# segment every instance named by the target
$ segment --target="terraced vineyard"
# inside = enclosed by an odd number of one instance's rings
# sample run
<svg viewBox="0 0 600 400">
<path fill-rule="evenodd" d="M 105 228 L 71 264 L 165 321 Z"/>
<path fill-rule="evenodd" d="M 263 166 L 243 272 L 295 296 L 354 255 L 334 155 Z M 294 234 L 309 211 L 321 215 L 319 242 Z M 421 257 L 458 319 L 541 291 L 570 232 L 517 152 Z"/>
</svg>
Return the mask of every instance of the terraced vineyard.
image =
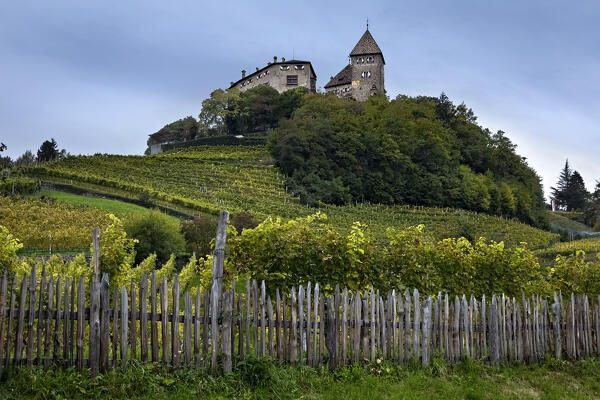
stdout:
<svg viewBox="0 0 600 400">
<path fill-rule="evenodd" d="M 377 238 L 384 240 L 386 227 L 405 227 L 423 223 L 428 231 L 437 239 L 455 236 L 464 236 L 475 238 L 482 236 L 495 241 L 503 240 L 509 247 L 526 241 L 531 248 L 543 248 L 557 240 L 557 235 L 534 228 L 516 221 L 461 210 L 404 206 L 388 206 L 368 204 L 359 204 L 351 206 L 326 206 L 315 208 L 305 206 L 285 189 L 285 177 L 278 171 L 264 146 L 211 146 L 190 148 L 149 156 L 98 155 L 70 157 L 60 161 L 29 169 L 29 174 L 51 182 L 66 184 L 139 198 L 144 196 L 161 204 L 169 204 L 192 211 L 215 214 L 222 209 L 228 209 L 232 214 L 247 209 L 259 220 L 269 216 L 287 218 L 305 216 L 320 211 L 326 213 L 333 224 L 341 229 L 349 229 L 353 222 L 358 221 L 368 224 Z"/>
</svg>

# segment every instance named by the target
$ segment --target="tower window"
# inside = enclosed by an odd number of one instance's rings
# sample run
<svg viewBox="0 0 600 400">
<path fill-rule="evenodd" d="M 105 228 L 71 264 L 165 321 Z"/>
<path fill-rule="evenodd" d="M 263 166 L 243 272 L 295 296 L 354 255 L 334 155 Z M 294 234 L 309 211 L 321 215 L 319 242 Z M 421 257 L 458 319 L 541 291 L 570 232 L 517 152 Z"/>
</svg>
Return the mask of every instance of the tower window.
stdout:
<svg viewBox="0 0 600 400">
<path fill-rule="evenodd" d="M 284 71 L 289 70 L 289 66 L 287 65 L 282 65 L 281 67 L 280 65 L 280 70 Z"/>
<path fill-rule="evenodd" d="M 287 85 L 298 85 L 298 76 L 296 75 L 287 75 Z"/>
<path fill-rule="evenodd" d="M 365 78 L 369 78 L 371 76 L 371 72 L 369 71 L 363 71 L 361 74 L 362 77 Z"/>
<path fill-rule="evenodd" d="M 360 64 L 364 63 L 364 58 L 361 57 L 357 59 L 357 63 Z"/>
<path fill-rule="evenodd" d="M 368 56 L 370 57 L 367 57 L 367 61 L 368 63 L 372 63 L 374 62 L 374 58 L 372 56 Z"/>
</svg>

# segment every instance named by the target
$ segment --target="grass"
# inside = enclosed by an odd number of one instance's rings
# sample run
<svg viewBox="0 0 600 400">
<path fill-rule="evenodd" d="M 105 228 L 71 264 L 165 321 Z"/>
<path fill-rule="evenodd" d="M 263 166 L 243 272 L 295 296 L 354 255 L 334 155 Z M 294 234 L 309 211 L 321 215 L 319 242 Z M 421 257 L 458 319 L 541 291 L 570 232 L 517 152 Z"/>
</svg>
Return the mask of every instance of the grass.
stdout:
<svg viewBox="0 0 600 400">
<path fill-rule="evenodd" d="M 586 257 L 586 261 L 594 261 L 598 259 L 598 254 L 600 254 L 600 237 L 593 238 L 590 238 L 577 240 L 566 242 L 557 243 L 545 249 L 536 250 L 534 252 L 544 264 L 551 264 L 553 260 L 555 260 L 558 255 L 567 256 L 575 254 L 576 251 L 581 250 L 585 252 Z"/>
<path fill-rule="evenodd" d="M 150 212 L 150 209 L 134 204 L 117 200 L 109 199 L 101 197 L 96 197 L 86 196 L 69 193 L 53 190 L 41 190 L 38 194 L 27 196 L 31 198 L 42 198 L 40 197 L 50 198 L 62 203 L 74 206 L 88 207 L 98 209 L 110 213 L 122 215 L 127 215 L 144 214 Z M 171 218 L 176 219 L 175 217 L 168 216 Z"/>
<path fill-rule="evenodd" d="M 567 216 L 569 214 L 567 213 L 549 212 L 547 213 L 550 223 L 565 230 L 573 232 L 586 231 L 591 231 L 592 228 Z"/>
<path fill-rule="evenodd" d="M 425 367 L 415 364 L 398 366 L 384 362 L 380 364 L 360 364 L 338 369 L 332 373 L 323 368 L 276 366 L 265 360 L 250 360 L 238 364 L 230 376 L 214 376 L 204 371 L 184 368 L 174 369 L 150 365 L 136 365 L 115 369 L 95 379 L 91 379 L 87 372 L 78 373 L 73 370 L 60 370 L 44 373 L 38 368 L 17 367 L 5 372 L 0 385 L 0 399 L 59 399 L 94 398 L 117 399 L 125 398 L 220 399 L 391 399 L 560 399 L 564 398 L 587 399 L 600 397 L 600 360 L 596 359 L 574 362 L 561 361 L 550 359 L 540 365 L 491 367 L 468 360 L 452 366 L 434 358 L 431 366 Z"/>
</svg>

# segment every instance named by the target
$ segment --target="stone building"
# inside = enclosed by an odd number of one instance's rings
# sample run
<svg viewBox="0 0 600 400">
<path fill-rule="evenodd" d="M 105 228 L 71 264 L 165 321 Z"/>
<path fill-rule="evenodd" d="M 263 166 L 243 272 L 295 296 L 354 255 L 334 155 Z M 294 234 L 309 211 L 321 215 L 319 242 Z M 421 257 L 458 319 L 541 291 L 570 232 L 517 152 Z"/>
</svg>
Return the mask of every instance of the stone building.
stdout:
<svg viewBox="0 0 600 400">
<path fill-rule="evenodd" d="M 242 70 L 242 78 L 235 82 L 231 82 L 230 89 L 235 88 L 242 92 L 248 89 L 262 85 L 271 86 L 280 93 L 299 87 L 304 87 L 308 89 L 312 92 L 316 92 L 316 83 L 317 77 L 310 61 L 294 60 L 286 61 L 285 57 L 278 61 L 275 55 L 273 62 L 269 62 L 266 66 L 260 69 L 257 67 L 255 72 L 248 75 L 245 70 Z"/>
<path fill-rule="evenodd" d="M 385 94 L 384 79 L 384 70 L 385 60 L 382 52 L 367 27 L 367 29 L 353 49 L 350 54 L 349 63 L 338 74 L 331 78 L 329 82 L 324 87 L 327 93 L 333 93 L 341 97 L 352 97 L 359 101 L 363 101 L 367 100 L 369 96 L 376 94 Z"/>
</svg>

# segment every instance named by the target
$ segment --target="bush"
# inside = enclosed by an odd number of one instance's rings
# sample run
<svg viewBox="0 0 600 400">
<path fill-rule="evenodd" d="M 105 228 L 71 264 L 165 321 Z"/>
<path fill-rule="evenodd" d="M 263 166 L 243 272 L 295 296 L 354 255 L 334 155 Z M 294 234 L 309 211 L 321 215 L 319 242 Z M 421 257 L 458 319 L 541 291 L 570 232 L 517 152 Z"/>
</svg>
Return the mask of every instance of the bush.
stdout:
<svg viewBox="0 0 600 400">
<path fill-rule="evenodd" d="M 16 253 L 23 246 L 18 239 L 11 234 L 6 227 L 0 225 L 0 271 L 4 271 L 6 269 L 11 270 L 15 265 L 17 260 Z"/>
<path fill-rule="evenodd" d="M 211 242 L 215 238 L 218 221 L 217 217 L 210 215 L 203 214 L 203 215 L 195 217 L 193 221 L 186 221 L 181 224 L 181 230 L 186 242 L 186 250 L 191 253 L 194 253 L 198 255 L 204 255 L 209 254 L 212 250 Z"/>
<path fill-rule="evenodd" d="M 128 236 L 137 240 L 135 247 L 136 254 L 135 261 L 139 264 L 151 254 L 156 252 L 157 260 L 161 263 L 166 262 L 172 254 L 177 254 L 185 250 L 185 239 L 180 230 L 180 223 L 170 218 L 166 215 L 158 211 L 154 211 L 135 216 L 127 221 L 125 228 Z"/>
</svg>

